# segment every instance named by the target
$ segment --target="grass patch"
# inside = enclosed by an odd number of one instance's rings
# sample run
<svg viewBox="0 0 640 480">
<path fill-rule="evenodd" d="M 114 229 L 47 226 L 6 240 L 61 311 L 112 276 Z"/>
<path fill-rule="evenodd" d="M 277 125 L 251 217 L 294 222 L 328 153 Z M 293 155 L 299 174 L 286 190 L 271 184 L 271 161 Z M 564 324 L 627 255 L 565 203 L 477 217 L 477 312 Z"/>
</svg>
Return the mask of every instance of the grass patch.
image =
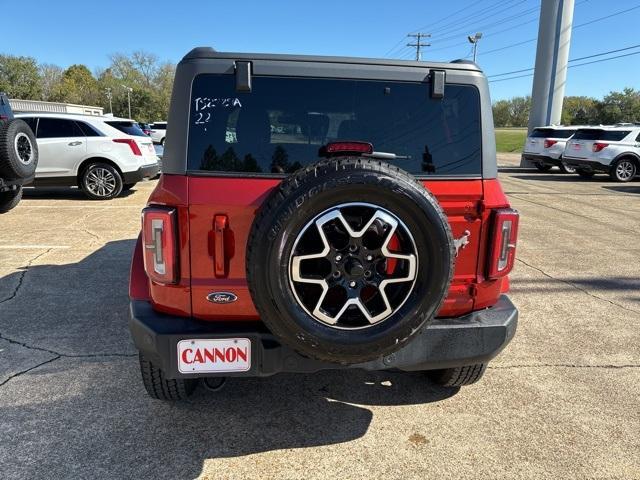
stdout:
<svg viewBox="0 0 640 480">
<path fill-rule="evenodd" d="M 497 152 L 522 152 L 527 135 L 527 128 L 496 128 L 495 131 Z"/>
</svg>

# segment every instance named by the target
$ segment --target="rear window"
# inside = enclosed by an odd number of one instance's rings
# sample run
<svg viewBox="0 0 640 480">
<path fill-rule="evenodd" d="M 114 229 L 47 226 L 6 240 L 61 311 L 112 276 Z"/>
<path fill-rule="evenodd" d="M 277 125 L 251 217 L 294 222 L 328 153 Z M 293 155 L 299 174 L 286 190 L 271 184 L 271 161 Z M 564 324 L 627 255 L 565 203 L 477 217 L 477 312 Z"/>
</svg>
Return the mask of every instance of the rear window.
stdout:
<svg viewBox="0 0 640 480">
<path fill-rule="evenodd" d="M 476 87 L 448 84 L 444 99 L 430 99 L 428 84 L 422 83 L 281 77 L 252 77 L 252 93 L 236 92 L 235 77 L 230 75 L 199 75 L 194 80 L 191 98 L 188 157 L 188 170 L 273 174 L 289 173 L 318 160 L 318 149 L 329 142 L 340 140 L 358 140 L 372 143 L 375 151 L 394 153 L 399 157 L 391 162 L 416 175 L 481 175 L 481 136 L 479 94 Z"/>
<path fill-rule="evenodd" d="M 155 123 L 150 125 L 152 129 L 162 130 L 166 130 L 167 126 L 167 123 Z"/>
<path fill-rule="evenodd" d="M 586 129 L 582 130 L 578 130 L 572 139 L 581 140 L 588 140 L 619 141 L 626 137 L 630 132 L 630 130 L 622 131 L 618 131 L 595 129 Z"/>
<path fill-rule="evenodd" d="M 142 130 L 136 122 L 118 121 L 106 121 L 105 123 L 110 126 L 117 129 L 122 132 L 129 135 L 136 136 L 146 136 Z"/>
<path fill-rule="evenodd" d="M 565 139 L 571 137 L 577 130 L 565 129 L 539 128 L 536 128 L 531 132 L 531 137 L 536 138 L 554 138 Z"/>
</svg>

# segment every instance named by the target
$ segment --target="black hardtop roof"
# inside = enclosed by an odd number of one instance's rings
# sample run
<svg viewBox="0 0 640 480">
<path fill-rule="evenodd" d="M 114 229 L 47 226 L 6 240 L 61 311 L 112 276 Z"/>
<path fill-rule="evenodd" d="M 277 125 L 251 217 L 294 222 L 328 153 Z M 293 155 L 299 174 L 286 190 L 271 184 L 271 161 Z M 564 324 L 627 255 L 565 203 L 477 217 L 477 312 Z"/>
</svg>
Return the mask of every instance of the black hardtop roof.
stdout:
<svg viewBox="0 0 640 480">
<path fill-rule="evenodd" d="M 327 63 L 341 63 L 371 65 L 398 66 L 405 67 L 409 66 L 414 67 L 444 69 L 477 72 L 481 71 L 480 66 L 469 60 L 455 60 L 451 62 L 437 62 L 389 59 L 353 57 L 331 56 L 305 55 L 258 53 L 219 52 L 210 47 L 196 47 L 184 56 L 181 62 L 187 62 L 202 59 L 221 59 L 244 60 L 248 61 L 255 60 L 278 61 L 306 62 Z"/>
</svg>

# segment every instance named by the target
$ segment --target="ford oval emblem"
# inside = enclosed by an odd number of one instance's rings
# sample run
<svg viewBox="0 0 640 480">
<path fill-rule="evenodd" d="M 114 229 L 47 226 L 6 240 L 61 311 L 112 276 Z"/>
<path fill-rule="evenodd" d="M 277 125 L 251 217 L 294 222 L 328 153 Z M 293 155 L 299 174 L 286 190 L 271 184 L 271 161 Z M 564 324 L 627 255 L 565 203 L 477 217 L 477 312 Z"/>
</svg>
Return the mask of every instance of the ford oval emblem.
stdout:
<svg viewBox="0 0 640 480">
<path fill-rule="evenodd" d="M 228 292 L 212 292 L 207 295 L 207 300 L 213 303 L 220 304 L 226 304 L 235 302 L 238 298 L 234 293 Z"/>
</svg>

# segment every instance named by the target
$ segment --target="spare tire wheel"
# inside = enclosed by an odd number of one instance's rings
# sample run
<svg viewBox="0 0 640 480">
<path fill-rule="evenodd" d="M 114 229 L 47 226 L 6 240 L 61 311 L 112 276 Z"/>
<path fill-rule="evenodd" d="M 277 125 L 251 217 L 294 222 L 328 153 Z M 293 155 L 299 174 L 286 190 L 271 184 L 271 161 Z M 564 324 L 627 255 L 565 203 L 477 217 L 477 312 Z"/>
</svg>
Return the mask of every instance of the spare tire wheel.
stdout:
<svg viewBox="0 0 640 480">
<path fill-rule="evenodd" d="M 326 159 L 293 174 L 282 182 L 260 208 L 254 221 L 247 246 L 247 277 L 252 297 L 260 316 L 272 333 L 301 354 L 321 360 L 344 364 L 360 363 L 382 357 L 400 349 L 433 318 L 444 301 L 453 274 L 454 246 L 451 231 L 445 215 L 434 196 L 408 173 L 396 167 L 376 160 L 357 158 Z"/>
<path fill-rule="evenodd" d="M 9 179 L 23 179 L 28 178 L 34 175 L 38 161 L 38 146 L 34 135 L 27 123 L 20 119 L 13 119 L 0 125 L 0 176 Z"/>
</svg>

